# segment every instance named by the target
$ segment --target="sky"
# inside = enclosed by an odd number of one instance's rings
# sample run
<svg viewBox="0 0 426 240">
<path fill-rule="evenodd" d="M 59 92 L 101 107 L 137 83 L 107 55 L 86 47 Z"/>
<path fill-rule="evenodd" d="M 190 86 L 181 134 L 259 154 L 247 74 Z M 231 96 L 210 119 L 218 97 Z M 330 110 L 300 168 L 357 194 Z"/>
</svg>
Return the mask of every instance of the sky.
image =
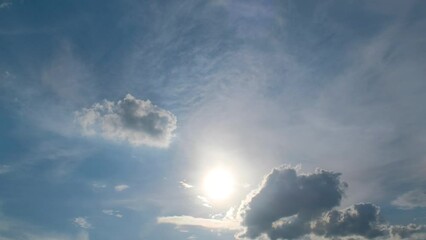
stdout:
<svg viewBox="0 0 426 240">
<path fill-rule="evenodd" d="M 246 0 L 164 1 L 0 0 L 0 240 L 142 240 L 165 239 L 188 240 L 255 239 L 262 240 L 295 239 L 305 240 L 426 239 L 426 14 L 426 2 L 410 0 L 321 1 L 301 0 L 254 1 Z"/>
</svg>

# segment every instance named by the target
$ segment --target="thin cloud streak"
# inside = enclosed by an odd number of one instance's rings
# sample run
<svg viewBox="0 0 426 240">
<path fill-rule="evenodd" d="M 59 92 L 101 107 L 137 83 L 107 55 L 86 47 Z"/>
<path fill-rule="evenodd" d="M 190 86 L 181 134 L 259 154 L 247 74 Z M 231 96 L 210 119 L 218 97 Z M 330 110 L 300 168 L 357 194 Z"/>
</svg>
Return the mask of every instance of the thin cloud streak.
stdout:
<svg viewBox="0 0 426 240">
<path fill-rule="evenodd" d="M 165 217 L 161 217 L 157 218 L 157 223 L 164 224 L 171 224 L 181 226 L 190 226 L 201 227 L 210 229 L 233 230 L 237 230 L 241 228 L 241 227 L 238 222 L 230 220 L 223 219 L 221 220 L 217 219 L 199 218 L 191 216 L 167 216 Z"/>
</svg>

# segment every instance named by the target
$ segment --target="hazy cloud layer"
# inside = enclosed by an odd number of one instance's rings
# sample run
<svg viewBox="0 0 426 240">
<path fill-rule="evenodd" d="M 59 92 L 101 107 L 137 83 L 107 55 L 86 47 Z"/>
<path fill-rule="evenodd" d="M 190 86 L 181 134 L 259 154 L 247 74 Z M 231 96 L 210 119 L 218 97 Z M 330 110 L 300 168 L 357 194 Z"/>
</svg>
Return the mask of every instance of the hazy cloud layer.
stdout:
<svg viewBox="0 0 426 240">
<path fill-rule="evenodd" d="M 117 102 L 113 102 L 105 100 L 103 103 L 97 103 L 90 107 L 77 112 L 76 119 L 81 126 L 85 135 L 99 135 L 107 139 L 126 141 L 134 145 L 145 145 L 155 147 L 168 147 L 173 136 L 173 132 L 176 128 L 176 117 L 170 112 L 154 105 L 148 100 L 145 101 L 137 99 L 128 93 L 125 98 Z"/>
</svg>

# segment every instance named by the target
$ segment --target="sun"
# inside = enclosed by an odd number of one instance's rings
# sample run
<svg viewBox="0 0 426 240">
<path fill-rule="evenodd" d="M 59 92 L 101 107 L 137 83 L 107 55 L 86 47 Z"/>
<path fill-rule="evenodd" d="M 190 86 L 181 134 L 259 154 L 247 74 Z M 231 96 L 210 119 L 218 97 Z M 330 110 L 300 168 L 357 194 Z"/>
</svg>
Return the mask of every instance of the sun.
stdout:
<svg viewBox="0 0 426 240">
<path fill-rule="evenodd" d="M 209 199 L 217 201 L 221 201 L 226 199 L 230 197 L 234 190 L 234 180 L 233 176 L 230 171 L 222 168 L 212 169 L 205 177 L 204 180 L 204 189 L 206 194 Z"/>
</svg>

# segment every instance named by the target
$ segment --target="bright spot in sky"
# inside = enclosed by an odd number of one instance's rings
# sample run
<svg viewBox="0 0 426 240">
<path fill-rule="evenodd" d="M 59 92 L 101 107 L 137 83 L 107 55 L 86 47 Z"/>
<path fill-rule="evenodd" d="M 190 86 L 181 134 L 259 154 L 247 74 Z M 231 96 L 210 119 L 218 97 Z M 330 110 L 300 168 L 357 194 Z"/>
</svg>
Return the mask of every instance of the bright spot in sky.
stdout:
<svg viewBox="0 0 426 240">
<path fill-rule="evenodd" d="M 218 168 L 210 171 L 204 179 L 204 189 L 206 194 L 209 199 L 214 200 L 224 200 L 228 198 L 233 193 L 234 189 L 234 180 L 233 176 L 230 172 L 225 169 Z"/>
</svg>

